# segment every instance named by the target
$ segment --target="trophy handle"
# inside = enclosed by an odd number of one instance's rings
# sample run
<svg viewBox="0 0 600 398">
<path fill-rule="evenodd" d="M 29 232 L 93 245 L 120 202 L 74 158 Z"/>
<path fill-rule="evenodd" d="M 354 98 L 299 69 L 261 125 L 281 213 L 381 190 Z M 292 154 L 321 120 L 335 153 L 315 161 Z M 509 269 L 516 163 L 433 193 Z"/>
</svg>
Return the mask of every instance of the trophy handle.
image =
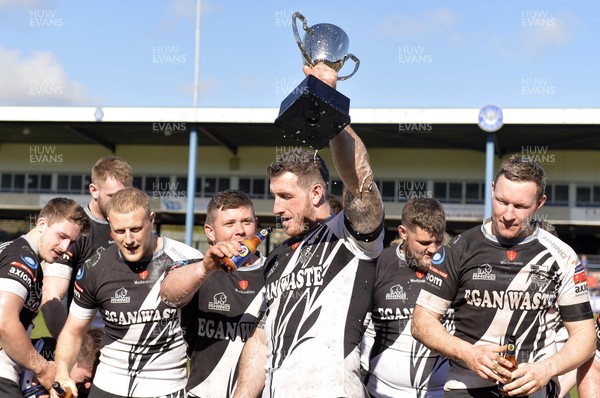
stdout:
<svg viewBox="0 0 600 398">
<path fill-rule="evenodd" d="M 300 37 L 297 27 L 296 18 L 302 20 L 303 24 L 303 30 L 309 34 L 313 35 L 314 30 L 309 27 L 306 18 L 299 12 L 295 12 L 292 17 L 293 32 L 298 46 L 301 52 L 304 59 L 305 64 L 310 66 L 314 66 L 311 59 L 304 46 Z"/>
<path fill-rule="evenodd" d="M 344 62 L 348 61 L 346 60 L 348 59 L 352 59 L 350 60 L 354 61 L 355 65 L 354 69 L 351 74 L 344 76 L 340 77 L 336 80 L 340 81 L 348 79 L 356 73 L 358 69 L 360 64 L 360 60 L 354 55 L 353 54 L 349 54 L 344 57 Z"/>
</svg>

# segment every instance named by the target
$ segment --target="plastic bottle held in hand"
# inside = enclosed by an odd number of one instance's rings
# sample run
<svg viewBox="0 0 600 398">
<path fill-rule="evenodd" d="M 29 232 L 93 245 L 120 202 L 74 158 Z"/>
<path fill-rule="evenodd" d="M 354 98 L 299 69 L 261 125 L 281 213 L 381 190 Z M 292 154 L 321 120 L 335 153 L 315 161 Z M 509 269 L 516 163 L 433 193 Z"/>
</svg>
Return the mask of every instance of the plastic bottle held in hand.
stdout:
<svg viewBox="0 0 600 398">
<path fill-rule="evenodd" d="M 58 381 L 54 381 L 52 385 L 52 387 L 57 393 L 59 397 L 64 398 L 72 398 L 73 395 L 71 390 L 69 387 L 63 388 Z"/>
<path fill-rule="evenodd" d="M 221 264 L 224 270 L 228 272 L 233 272 L 246 263 L 256 251 L 260 243 L 264 241 L 271 231 L 272 227 L 265 227 L 258 232 L 252 237 L 241 242 L 242 249 L 239 254 L 230 258 L 225 257 L 221 260 Z"/>
<path fill-rule="evenodd" d="M 513 371 L 517 369 L 518 363 L 516 357 L 516 337 L 512 334 L 508 339 L 507 346 L 507 350 L 504 357 L 512 363 L 512 367 L 507 370 Z M 498 389 L 499 395 L 504 396 L 508 396 L 508 394 L 503 390 L 504 384 L 499 382 Z"/>
</svg>

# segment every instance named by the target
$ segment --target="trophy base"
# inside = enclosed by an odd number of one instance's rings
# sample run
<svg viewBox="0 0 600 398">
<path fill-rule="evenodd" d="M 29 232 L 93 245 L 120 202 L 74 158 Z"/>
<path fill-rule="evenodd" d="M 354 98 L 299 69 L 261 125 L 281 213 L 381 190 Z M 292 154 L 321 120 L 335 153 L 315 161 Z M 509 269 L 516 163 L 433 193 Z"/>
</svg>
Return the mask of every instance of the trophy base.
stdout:
<svg viewBox="0 0 600 398">
<path fill-rule="evenodd" d="M 315 149 L 320 149 L 327 145 L 329 141 L 345 128 L 350 123 L 349 108 L 350 99 L 310 74 L 281 103 L 279 115 L 275 121 L 275 125 L 283 130 L 285 134 Z"/>
</svg>

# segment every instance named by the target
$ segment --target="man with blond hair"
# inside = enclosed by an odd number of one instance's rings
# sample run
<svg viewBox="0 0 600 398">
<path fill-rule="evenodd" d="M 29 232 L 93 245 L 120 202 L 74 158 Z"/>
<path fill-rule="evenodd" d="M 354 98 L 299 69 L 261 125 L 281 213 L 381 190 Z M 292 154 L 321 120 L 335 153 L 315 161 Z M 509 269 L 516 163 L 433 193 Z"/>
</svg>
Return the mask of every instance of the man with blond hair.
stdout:
<svg viewBox="0 0 600 398">
<path fill-rule="evenodd" d="M 86 233 L 89 228 L 89 220 L 81 206 L 71 199 L 56 198 L 49 201 L 41 210 L 35 226 L 26 234 L 14 240 L 0 244 L 0 397 L 14 397 L 21 396 L 19 378 L 23 368 L 31 371 L 45 388 L 49 389 L 54 377 L 54 365 L 39 354 L 31 343 L 30 333 L 41 302 L 44 273 L 40 264 L 42 260 L 48 263 L 47 269 L 51 269 L 55 262 L 82 233 Z"/>
<path fill-rule="evenodd" d="M 186 349 L 178 310 L 169 307 L 160 300 L 159 288 L 165 272 L 174 262 L 187 260 L 200 261 L 203 255 L 195 249 L 173 240 L 154 234 L 153 227 L 156 214 L 150 210 L 150 199 L 147 194 L 135 188 L 126 188 L 114 194 L 107 206 L 108 218 L 115 243 L 97 255 L 93 261 L 87 261 L 77 274 L 73 302 L 65 325 L 59 337 L 56 350 L 56 379 L 64 387 L 75 388 L 75 383 L 69 376 L 69 371 L 75 362 L 84 336 L 98 310 L 105 324 L 105 340 L 89 397 L 161 397 L 176 398 L 185 397 L 186 373 Z M 52 397 L 57 397 L 56 392 L 51 390 Z"/>
<path fill-rule="evenodd" d="M 67 310 L 62 301 L 68 292 L 70 303 L 76 273 L 87 260 L 91 261 L 114 242 L 110 236 L 110 227 L 107 220 L 107 213 L 106 209 L 109 199 L 118 191 L 132 185 L 133 173 L 131 166 L 122 158 L 114 156 L 108 156 L 98 160 L 92 169 L 89 190 L 91 198 L 88 204 L 84 209 L 90 219 L 91 231 L 87 236 L 81 236 L 57 262 L 57 266 L 47 271 L 44 282 L 42 304 L 42 312 L 46 324 L 52 336 L 57 338 L 67 318 Z M 94 324 L 99 327 L 103 327 L 99 317 Z"/>
</svg>

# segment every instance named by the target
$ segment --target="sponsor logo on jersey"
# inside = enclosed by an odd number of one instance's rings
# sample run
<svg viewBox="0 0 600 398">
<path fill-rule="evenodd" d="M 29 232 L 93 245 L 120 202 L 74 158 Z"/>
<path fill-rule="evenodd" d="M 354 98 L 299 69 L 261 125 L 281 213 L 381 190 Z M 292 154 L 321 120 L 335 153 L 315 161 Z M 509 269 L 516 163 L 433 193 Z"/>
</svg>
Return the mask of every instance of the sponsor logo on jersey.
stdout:
<svg viewBox="0 0 600 398">
<path fill-rule="evenodd" d="M 139 275 L 142 280 L 146 280 L 147 277 L 149 272 L 147 271 L 149 270 L 145 270 L 141 272 L 140 271 Z"/>
<path fill-rule="evenodd" d="M 415 274 L 418 279 L 424 279 L 426 275 L 426 273 L 421 271 L 415 271 Z"/>
<path fill-rule="evenodd" d="M 442 247 L 441 252 L 439 251 L 435 253 L 432 259 L 432 264 L 438 265 L 444 262 L 446 253 L 445 254 L 445 249 L 446 248 Z"/>
<path fill-rule="evenodd" d="M 246 290 L 248 288 L 249 282 L 246 280 L 241 280 L 238 282 L 240 287 L 242 290 Z"/>
<path fill-rule="evenodd" d="M 76 280 L 81 280 L 85 272 L 85 265 L 81 267 L 80 268 L 76 275 Z"/>
<path fill-rule="evenodd" d="M 557 238 L 550 234 L 541 234 L 540 239 L 547 243 L 551 248 L 555 250 L 558 255 L 563 259 L 567 258 L 567 254 L 561 249 L 560 245 L 556 242 Z"/>
<path fill-rule="evenodd" d="M 101 258 L 103 251 L 106 250 L 104 247 L 98 247 L 96 250 L 94 255 L 87 259 L 84 263 L 86 267 L 92 267 L 96 265 L 99 261 Z"/>
<path fill-rule="evenodd" d="M 21 256 L 21 258 L 25 263 L 28 267 L 34 270 L 38 268 L 38 261 L 32 257 L 30 256 Z"/>
<path fill-rule="evenodd" d="M 448 274 L 436 268 L 437 267 L 430 266 L 429 271 L 429 273 L 433 272 L 441 276 L 447 280 Z"/>
<path fill-rule="evenodd" d="M 17 262 L 12 262 L 11 265 L 13 265 L 9 270 L 9 274 L 13 275 L 19 279 L 20 279 L 30 288 L 31 288 L 34 281 L 33 277 L 29 277 L 28 273 L 31 274 L 31 272 L 26 272 L 27 267 L 26 267 L 21 264 Z"/>
<path fill-rule="evenodd" d="M 578 264 L 576 268 L 575 269 L 575 273 L 573 277 L 574 282 L 575 284 L 579 284 L 585 282 L 587 282 L 587 278 L 582 264 Z"/>
<path fill-rule="evenodd" d="M 517 310 L 535 310 L 551 308 L 555 305 L 557 296 L 553 293 L 534 292 L 518 290 L 500 291 L 492 290 L 466 289 L 464 297 L 468 305 L 478 307 Z"/>
<path fill-rule="evenodd" d="M 19 262 L 15 261 L 14 261 L 10 263 L 12 264 L 11 265 L 19 267 L 29 275 L 33 280 L 35 283 L 36 279 L 35 276 L 31 269 L 28 267 Z"/>
<path fill-rule="evenodd" d="M 111 303 L 129 303 L 131 298 L 127 296 L 127 291 L 125 288 L 121 287 L 115 291 L 115 295 L 111 298 Z"/>
<path fill-rule="evenodd" d="M 472 274 L 472 279 L 475 280 L 494 280 L 496 279 L 496 275 L 492 273 L 492 269 L 491 265 L 486 263 L 479 266 L 477 272 Z"/>
<path fill-rule="evenodd" d="M 153 308 L 151 309 L 147 309 L 136 311 L 119 312 L 113 311 L 105 311 L 104 313 L 107 322 L 110 322 L 121 325 L 126 325 L 148 323 L 154 322 L 159 323 L 161 328 L 176 328 L 180 327 L 179 319 L 176 317 L 178 309 L 170 308 L 161 309 Z"/>
<path fill-rule="evenodd" d="M 213 302 L 209 302 L 208 305 L 208 309 L 210 310 L 223 311 L 230 311 L 230 305 L 226 304 L 227 300 L 227 296 L 222 292 L 218 292 L 220 293 L 215 294 L 213 298 Z"/>
<path fill-rule="evenodd" d="M 508 260 L 512 262 L 513 261 L 515 260 L 517 256 L 517 252 L 512 250 L 507 250 L 506 253 Z"/>
<path fill-rule="evenodd" d="M 215 320 L 202 318 L 198 318 L 198 336 L 211 338 L 219 340 L 229 340 L 234 341 L 239 337 L 244 343 L 254 330 L 256 324 L 253 322 L 232 322 Z"/>
<path fill-rule="evenodd" d="M 405 300 L 407 299 L 407 295 L 403 287 L 399 284 L 392 286 L 389 293 L 386 293 L 386 300 Z"/>
<path fill-rule="evenodd" d="M 266 286 L 265 296 L 268 301 L 278 297 L 282 294 L 288 291 L 294 291 L 302 289 L 306 287 L 321 286 L 323 285 L 324 278 L 323 273 L 323 266 L 313 266 L 299 269 L 295 272 L 285 275 Z M 299 298 L 302 295 L 298 295 Z"/>
<path fill-rule="evenodd" d="M 401 308 L 395 307 L 397 308 L 378 308 L 378 312 L 381 320 L 390 320 L 409 319 L 412 317 L 413 309 L 411 308 Z"/>
</svg>

